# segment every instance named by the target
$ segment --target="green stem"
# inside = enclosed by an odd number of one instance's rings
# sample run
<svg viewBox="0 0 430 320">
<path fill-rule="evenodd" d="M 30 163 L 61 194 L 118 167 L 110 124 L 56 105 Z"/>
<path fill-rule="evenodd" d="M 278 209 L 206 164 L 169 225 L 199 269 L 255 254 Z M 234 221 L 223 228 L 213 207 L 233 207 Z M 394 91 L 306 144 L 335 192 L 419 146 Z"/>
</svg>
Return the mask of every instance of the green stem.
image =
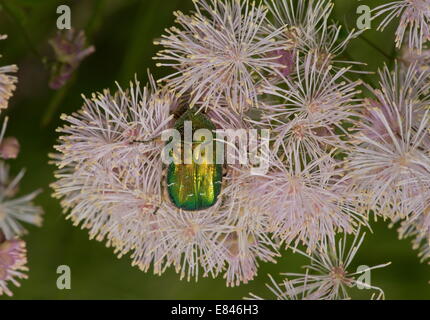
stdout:
<svg viewBox="0 0 430 320">
<path fill-rule="evenodd" d="M 390 61 L 394 59 L 396 57 L 395 52 L 391 55 L 388 54 L 378 46 L 368 39 L 362 35 L 361 35 L 358 37 L 375 50 L 379 52 L 382 55 L 388 60 Z"/>
<path fill-rule="evenodd" d="M 372 78 L 370 77 L 366 74 L 360 74 L 361 79 L 362 78 L 365 78 L 367 83 L 374 85 L 375 84 Z M 345 57 L 351 61 L 355 61 L 351 55 L 346 51 L 344 53 Z M 366 71 L 359 63 L 357 66 L 360 70 L 361 71 L 365 72 Z"/>
<path fill-rule="evenodd" d="M 1 0 L 0 3 L 6 14 L 14 23 L 18 28 L 22 34 L 30 51 L 39 59 L 40 59 L 43 64 L 46 65 L 46 61 L 45 57 L 40 54 L 33 42 L 26 29 L 23 25 L 19 18 L 9 4 L 8 4 L 3 0 Z"/>
<path fill-rule="evenodd" d="M 49 124 L 53 116 L 66 95 L 71 87 L 73 86 L 76 81 L 77 77 L 77 72 L 76 70 L 74 74 L 72 77 L 63 88 L 55 92 L 55 94 L 52 99 L 42 119 L 41 125 L 45 127 Z"/>
<path fill-rule="evenodd" d="M 180 0 L 170 0 L 165 2 L 158 1 L 146 2 L 141 0 L 140 4 L 134 25 L 128 46 L 124 52 L 123 64 L 121 67 L 120 73 L 117 78 L 119 83 L 126 84 L 139 68 L 138 67 L 142 59 L 150 58 L 153 53 L 154 47 L 152 44 L 152 39 L 158 36 L 154 31 L 157 20 L 166 19 L 171 16 L 171 12 L 177 9 Z M 152 45 L 151 49 L 149 51 L 147 45 Z M 147 41 L 146 43 L 142 43 L 142 41 Z"/>
<path fill-rule="evenodd" d="M 89 37 L 96 31 L 100 24 L 102 19 L 102 14 L 106 4 L 106 0 L 96 0 L 93 9 L 94 7 L 93 12 L 90 18 L 87 23 L 86 27 L 85 27 L 87 35 L 87 37 Z"/>
<path fill-rule="evenodd" d="M 389 66 L 390 70 L 392 68 L 394 63 L 397 57 L 397 60 L 404 62 L 403 58 L 400 56 L 398 56 L 397 51 L 396 43 L 395 42 L 392 48 L 391 53 L 391 54 L 393 58 L 389 61 Z"/>
</svg>

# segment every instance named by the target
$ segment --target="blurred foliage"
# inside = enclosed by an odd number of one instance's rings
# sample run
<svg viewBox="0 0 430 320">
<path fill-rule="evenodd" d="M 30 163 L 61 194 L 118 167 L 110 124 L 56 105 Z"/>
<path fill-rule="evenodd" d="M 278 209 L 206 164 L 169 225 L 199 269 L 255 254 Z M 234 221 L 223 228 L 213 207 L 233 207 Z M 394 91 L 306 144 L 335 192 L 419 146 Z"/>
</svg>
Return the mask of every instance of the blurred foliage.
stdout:
<svg viewBox="0 0 430 320">
<path fill-rule="evenodd" d="M 81 94 L 89 95 L 104 88 L 115 89 L 115 81 L 126 86 L 136 73 L 142 82 L 146 82 L 148 67 L 157 79 L 168 73 L 168 69 L 156 69 L 152 57 L 159 48 L 153 45 L 153 40 L 161 35 L 164 29 L 173 24 L 173 10 L 189 11 L 192 7 L 192 0 L 77 0 L 69 1 L 47 0 L 2 0 L 0 11 L 0 33 L 9 35 L 9 39 L 0 43 L 1 65 L 15 63 L 19 65 L 19 87 L 8 111 L 2 114 L 10 116 L 8 135 L 16 135 L 22 146 L 22 152 L 17 160 L 10 163 L 16 173 L 22 166 L 28 169 L 21 188 L 22 193 L 41 187 L 45 191 L 36 201 L 46 212 L 43 228 L 30 228 L 30 234 L 24 238 L 28 243 L 30 273 L 28 280 L 22 282 L 22 286 L 14 290 L 16 299 L 239 299 L 251 292 L 269 298 L 273 297 L 265 287 L 268 272 L 281 281 L 280 272 L 299 272 L 306 259 L 289 251 L 282 256 L 277 265 L 262 263 L 256 280 L 237 288 L 226 288 L 224 279 L 201 279 L 198 283 L 182 281 L 172 270 L 160 277 L 143 273 L 131 266 L 127 257 L 118 260 L 104 244 L 88 240 L 87 232 L 74 227 L 64 219 L 58 201 L 51 198 L 49 185 L 53 180 L 53 166 L 48 164 L 48 153 L 52 152 L 57 138 L 56 128 L 61 125 L 60 113 L 71 113 L 80 108 L 82 101 Z M 372 272 L 372 284 L 383 288 L 388 299 L 430 299 L 430 266 L 420 263 L 408 240 L 399 241 L 395 230 L 389 229 L 386 222 L 372 223 L 373 233 L 369 233 L 355 261 L 356 264 L 374 265 L 391 261 L 392 266 Z M 50 53 L 47 41 L 56 33 L 56 7 L 61 4 L 69 4 L 72 9 L 72 23 L 74 28 L 86 30 L 90 43 L 96 45 L 96 53 L 85 60 L 69 85 L 57 92 L 48 88 L 48 73 L 39 57 Z M 356 39 L 349 48 L 347 54 L 356 60 L 366 62 L 368 70 L 375 71 L 385 63 L 392 63 L 362 39 Z M 355 27 L 357 5 L 366 4 L 372 7 L 384 2 L 380 0 L 353 1 L 337 0 L 335 8 L 335 19 Z M 383 33 L 376 32 L 374 25 L 372 30 L 366 31 L 365 37 L 374 43 L 390 57 L 393 53 L 393 26 Z M 72 271 L 72 289 L 61 291 L 56 288 L 56 270 L 59 265 L 69 265 Z M 366 298 L 370 294 L 365 290 L 357 292 L 356 298 Z M 370 76 L 372 83 L 377 83 L 374 76 Z"/>
</svg>

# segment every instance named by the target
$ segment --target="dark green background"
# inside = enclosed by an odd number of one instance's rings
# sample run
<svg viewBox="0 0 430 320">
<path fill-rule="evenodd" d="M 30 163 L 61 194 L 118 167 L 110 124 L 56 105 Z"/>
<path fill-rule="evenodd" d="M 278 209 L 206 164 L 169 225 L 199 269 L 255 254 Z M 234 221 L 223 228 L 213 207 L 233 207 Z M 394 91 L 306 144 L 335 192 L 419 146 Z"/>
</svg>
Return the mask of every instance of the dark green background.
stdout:
<svg viewBox="0 0 430 320">
<path fill-rule="evenodd" d="M 48 156 L 57 137 L 55 130 L 61 123 L 58 116 L 62 113 L 70 113 L 81 107 L 81 93 L 88 95 L 104 88 L 114 88 L 115 80 L 125 85 L 137 74 L 142 81 L 146 83 L 146 71 L 149 67 L 157 77 L 167 74 L 170 70 L 156 69 L 152 57 L 158 49 L 152 43 L 153 39 L 161 35 L 164 29 L 173 23 L 172 11 L 177 10 L 188 11 L 192 6 L 191 0 L 80 0 L 68 1 L 46 0 L 5 0 L 13 10 L 16 20 L 0 9 L 0 33 L 7 33 L 10 39 L 0 42 L 1 64 L 16 63 L 20 68 L 18 89 L 9 109 L 3 113 L 10 116 L 8 135 L 15 135 L 22 144 L 22 151 L 17 160 L 10 162 L 15 173 L 22 167 L 28 168 L 20 190 L 24 193 L 40 187 L 45 191 L 36 200 L 46 211 L 43 228 L 29 227 L 30 234 L 24 238 L 28 243 L 30 273 L 28 280 L 22 282 L 22 286 L 14 290 L 16 299 L 239 299 L 251 292 L 267 297 L 272 297 L 264 287 L 268 273 L 275 275 L 282 272 L 297 272 L 306 260 L 289 252 L 285 253 L 276 265 L 263 263 L 255 280 L 238 288 L 226 288 L 223 279 L 202 279 L 197 283 L 180 281 L 175 273 L 170 270 L 161 277 L 143 273 L 130 266 L 127 256 L 119 260 L 101 243 L 88 240 L 87 232 L 74 227 L 64 219 L 58 201 L 51 198 L 49 185 L 53 180 L 53 167 L 48 164 Z M 392 261 L 392 266 L 372 272 L 372 284 L 383 287 L 388 299 L 430 299 L 430 267 L 420 263 L 408 240 L 399 241 L 395 230 L 387 228 L 387 223 L 381 221 L 372 224 L 374 234 L 369 233 L 355 261 L 353 268 L 360 264 L 373 265 Z M 73 26 L 78 29 L 85 28 L 89 34 L 98 51 L 83 63 L 73 82 L 66 89 L 56 92 L 47 88 L 48 74 L 32 51 L 31 45 L 43 54 L 50 53 L 46 42 L 56 31 L 56 7 L 61 4 L 69 4 L 72 9 Z M 389 60 L 358 38 L 349 48 L 348 54 L 355 59 L 368 63 L 369 70 L 375 71 Z M 358 5 L 366 2 L 338 0 L 335 9 L 336 19 L 354 25 L 357 16 L 355 12 Z M 389 55 L 393 54 L 393 27 L 383 33 L 376 32 L 375 26 L 364 34 Z M 72 271 L 72 290 L 59 291 L 56 287 L 56 267 L 64 264 L 70 266 Z M 354 298 L 366 298 L 370 294 L 365 291 L 357 291 Z M 52 111 L 52 120 L 46 125 L 41 124 L 48 114 Z M 367 1 L 372 7 L 384 1 Z"/>
</svg>

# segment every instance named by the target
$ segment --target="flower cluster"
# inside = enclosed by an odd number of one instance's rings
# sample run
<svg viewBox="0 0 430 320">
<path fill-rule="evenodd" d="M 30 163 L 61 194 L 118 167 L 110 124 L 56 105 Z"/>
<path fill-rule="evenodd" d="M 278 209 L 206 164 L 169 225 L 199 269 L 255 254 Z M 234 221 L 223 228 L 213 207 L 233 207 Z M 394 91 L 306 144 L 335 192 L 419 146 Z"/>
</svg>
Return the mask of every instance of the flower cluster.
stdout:
<svg viewBox="0 0 430 320">
<path fill-rule="evenodd" d="M 349 171 L 347 179 L 351 181 L 351 187 L 361 194 L 361 203 L 367 206 L 366 210 L 372 210 L 374 214 L 391 219 L 394 225 L 401 221 L 399 232 L 401 237 L 415 236 L 415 247 L 420 247 L 424 242 L 423 259 L 429 258 L 425 248 L 430 238 L 430 226 L 428 216 L 430 200 L 429 194 L 430 160 L 428 152 L 430 139 L 429 127 L 430 117 L 428 106 L 430 101 L 430 73 L 428 69 L 420 68 L 416 62 L 407 66 L 397 66 L 392 73 L 386 68 L 380 72 L 380 89 L 371 89 L 374 97 L 367 100 L 362 114 L 359 118 L 359 126 L 354 139 L 355 147 L 351 149 L 346 165 Z"/>
<path fill-rule="evenodd" d="M 198 104 L 206 107 L 211 104 L 217 104 L 221 100 L 226 101 L 229 106 L 239 112 L 257 105 L 258 88 L 267 81 L 267 77 L 279 75 L 284 67 L 279 60 L 278 50 L 287 50 L 289 46 L 280 35 L 284 30 L 283 26 L 270 32 L 261 27 L 267 24 L 267 10 L 263 5 L 245 0 L 222 1 L 210 0 L 208 1 L 195 1 L 196 11 L 191 15 L 186 15 L 181 12 L 175 12 L 176 21 L 182 29 L 175 27 L 170 28 L 167 34 L 154 43 L 165 47 L 154 58 L 159 61 L 158 66 L 167 66 L 175 68 L 175 72 L 160 81 L 166 81 L 168 87 L 175 90 L 180 95 L 191 92 L 190 106 Z"/>
<path fill-rule="evenodd" d="M 27 262 L 25 242 L 21 240 L 3 240 L 0 244 L 0 295 L 5 294 L 12 297 L 12 293 L 8 287 L 8 282 L 12 282 L 15 286 L 19 286 L 18 279 L 26 279 L 27 275 L 23 272 L 29 271 L 26 266 Z"/>
<path fill-rule="evenodd" d="M 84 31 L 76 31 L 73 29 L 63 31 L 59 31 L 49 42 L 55 54 L 55 61 L 52 65 L 49 86 L 52 89 L 57 90 L 64 86 L 70 79 L 83 60 L 95 52 L 95 47 L 93 46 L 86 47 L 86 37 Z"/>
<path fill-rule="evenodd" d="M 17 78 L 9 74 L 17 72 L 17 65 L 10 65 L 6 66 L 1 66 L 0 69 L 0 110 L 8 108 L 8 102 L 12 95 L 14 90 L 16 89 Z M 4 35 L 0 35 L 0 40 L 4 40 L 8 37 Z"/>
<path fill-rule="evenodd" d="M 295 273 L 288 273 L 282 274 L 287 278 L 279 285 L 271 276 L 272 285 L 266 285 L 278 300 L 345 300 L 351 298 L 352 289 L 364 289 L 373 291 L 371 298 L 379 300 L 384 298 L 385 294 L 381 288 L 374 286 L 370 283 L 371 279 L 369 275 L 371 270 L 388 266 L 390 263 L 383 264 L 371 267 L 365 266 L 359 266 L 355 272 L 351 271 L 351 264 L 364 239 L 365 233 L 361 234 L 358 232 L 350 244 L 345 236 L 341 239 L 337 241 L 333 238 L 327 238 L 327 241 L 323 241 L 313 255 L 309 255 L 299 250 L 297 252 L 305 256 L 310 260 L 311 264 L 304 267 L 307 271 L 301 274 Z M 261 299 L 261 297 L 251 294 L 249 299 Z"/>
<path fill-rule="evenodd" d="M 398 0 L 379 6 L 372 11 L 376 12 L 373 18 L 386 15 L 377 29 L 384 30 L 389 23 L 397 17 L 400 17 L 400 22 L 396 31 L 396 44 L 399 49 L 405 40 L 404 38 L 407 38 L 406 44 L 409 48 L 421 50 L 426 42 L 430 40 L 430 0 Z"/>
<path fill-rule="evenodd" d="M 346 165 L 350 172 L 351 185 L 356 189 L 360 189 L 370 209 L 374 210 L 378 214 L 391 218 L 400 217 L 406 217 L 413 213 L 418 214 L 423 211 L 422 204 L 427 187 L 430 164 L 427 151 L 430 137 L 428 129 L 430 119 L 428 110 L 430 82 L 430 73 L 426 71 L 416 71 L 414 65 L 405 70 L 398 68 L 392 73 L 386 68 L 380 72 L 380 89 L 370 89 L 375 97 L 367 99 L 358 124 L 359 128 L 354 136 L 355 147 L 351 149 Z"/>
<path fill-rule="evenodd" d="M 285 77 L 295 68 L 295 61 L 294 57 L 298 55 L 304 58 L 311 55 L 316 61 L 319 69 L 323 69 L 322 63 L 336 71 L 343 67 L 360 64 L 362 64 L 356 61 L 345 61 L 344 57 L 339 58 L 353 39 L 359 36 L 363 32 L 354 30 L 348 31 L 341 25 L 331 20 L 334 3 L 330 0 L 312 0 L 302 1 L 280 0 L 266 0 L 265 2 L 273 18 L 269 22 L 267 28 L 272 31 L 281 28 L 284 30 L 280 36 L 288 45 L 286 50 L 278 49 L 280 62 L 286 65 L 282 72 Z M 328 60 L 329 64 L 325 64 Z"/>
<path fill-rule="evenodd" d="M 345 49 L 362 31 L 343 32 L 343 27 L 331 20 L 332 0 L 267 0 L 265 4 L 256 4 L 247 0 L 194 0 L 195 10 L 190 14 L 175 12 L 177 26 L 171 28 L 154 43 L 163 47 L 154 58 L 160 66 L 172 67 L 172 73 L 156 82 L 149 74 L 150 84 L 143 88 L 137 80 L 125 91 L 120 86 L 114 95 L 107 90 L 85 99 L 83 107 L 72 115 L 62 115 L 67 124 L 58 129 L 61 135 L 52 158 L 57 168 L 53 195 L 60 199 L 65 212 L 73 223 L 89 230 L 90 236 L 111 246 L 119 256 L 130 255 L 132 264 L 160 275 L 171 266 L 186 280 L 222 275 L 231 287 L 254 279 L 261 261 L 275 262 L 282 249 L 292 248 L 310 257 L 309 273 L 284 282 L 285 291 L 278 285 L 271 289 L 281 298 L 326 299 L 348 298 L 347 288 L 363 285 L 378 291 L 377 298 L 383 298 L 382 290 L 360 282 L 356 277 L 372 268 L 357 273 L 346 271 L 363 239 L 359 231 L 367 226 L 370 214 L 392 219 L 393 223 L 402 220 L 401 235 L 414 235 L 424 258 L 429 256 L 428 244 L 422 245 L 429 232 L 429 148 L 428 115 L 430 80 L 425 51 L 405 53 L 393 73 L 386 67 L 380 73 L 380 90 L 366 84 L 367 95 L 362 92 L 363 80 L 351 81 L 351 72 L 359 62 L 345 60 Z M 235 161 L 223 165 L 222 187 L 216 202 L 208 208 L 196 211 L 181 209 L 172 199 L 167 181 L 171 173 L 162 162 L 166 143 L 162 138 L 163 132 L 176 126 L 184 114 L 190 110 L 205 117 L 218 129 L 236 133 L 238 139 L 226 143 Z M 240 132 L 254 131 L 261 140 L 260 148 L 251 142 L 243 149 Z M 354 240 L 351 251 L 345 252 L 345 242 L 335 243 L 337 233 L 352 234 Z M 244 161 L 252 156 L 267 170 L 255 171 L 257 164 Z M 270 131 L 270 137 L 264 141 L 262 131 Z M 188 179 L 189 167 L 184 168 L 184 181 Z M 178 190 L 188 190 L 190 186 L 180 185 Z"/>
<path fill-rule="evenodd" d="M 26 279 L 27 275 L 24 272 L 28 271 L 27 265 L 26 246 L 26 242 L 20 239 L 27 231 L 21 223 L 27 223 L 37 225 L 41 224 L 42 209 L 34 205 L 33 201 L 40 191 L 36 191 L 26 195 L 18 196 L 20 183 L 24 175 L 24 169 L 16 177 L 11 177 L 9 170 L 9 165 L 4 161 L 10 159 L 14 159 L 19 155 L 20 147 L 18 140 L 14 137 L 5 137 L 8 118 L 6 117 L 0 130 L 0 242 L 0 296 L 4 294 L 11 296 L 12 292 L 9 287 L 10 283 L 19 286 L 18 279 Z M 15 88 L 16 78 L 6 74 L 6 72 L 14 72 L 17 70 L 16 66 L 0 67 L 0 109 L 7 108 L 9 98 Z"/>
<path fill-rule="evenodd" d="M 215 276 L 224 271 L 228 285 L 234 285 L 252 279 L 257 271 L 257 258 L 272 262 L 277 253 L 275 245 L 269 238 L 250 227 L 240 214 L 243 210 L 248 211 L 247 203 L 235 200 L 235 195 L 226 191 L 221 195 L 223 199 L 209 209 L 197 213 L 184 211 L 175 207 L 166 199 L 164 190 L 162 152 L 164 144 L 160 139 L 160 134 L 171 125 L 173 116 L 169 112 L 177 105 L 176 96 L 169 91 L 156 89 L 154 85 L 142 88 L 138 81 L 130 84 L 130 89 L 125 91 L 120 88 L 113 96 L 107 91 L 87 99 L 83 108 L 74 115 L 63 117 L 69 124 L 58 130 L 62 133 L 54 162 L 61 168 L 57 173 L 58 181 L 53 184 L 56 197 L 62 198 L 63 208 L 71 210 L 69 216 L 73 222 L 89 229 L 90 237 L 106 241 L 121 256 L 130 252 L 133 263 L 146 272 L 152 265 L 156 274 L 161 274 L 168 266 L 173 266 L 180 275 L 188 279 L 211 275 Z"/>
</svg>

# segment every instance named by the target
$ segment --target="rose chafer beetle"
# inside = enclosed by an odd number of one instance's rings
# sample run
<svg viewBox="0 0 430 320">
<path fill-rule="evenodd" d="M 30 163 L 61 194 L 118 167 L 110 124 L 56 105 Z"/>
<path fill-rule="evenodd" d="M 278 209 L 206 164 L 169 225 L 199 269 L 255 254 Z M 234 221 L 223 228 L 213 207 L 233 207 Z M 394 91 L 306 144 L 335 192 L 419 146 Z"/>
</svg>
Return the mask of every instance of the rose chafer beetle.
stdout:
<svg viewBox="0 0 430 320">
<path fill-rule="evenodd" d="M 195 211 L 207 209 L 214 205 L 217 201 L 221 191 L 223 172 L 222 164 L 218 164 L 216 160 L 215 144 L 212 139 L 210 146 L 213 152 L 206 152 L 200 147 L 206 142 L 203 138 L 194 140 L 194 133 L 200 129 L 205 129 L 211 132 L 212 138 L 216 129 L 215 125 L 206 115 L 193 109 L 188 109 L 175 121 L 174 128 L 181 134 L 181 143 L 175 147 L 180 148 L 180 154 L 185 156 L 179 161 L 173 161 L 168 165 L 167 172 L 167 192 L 171 201 L 177 208 L 189 211 Z M 185 130 L 187 122 L 192 125 L 192 134 L 191 148 L 192 154 L 191 161 L 184 161 L 186 152 L 184 147 L 188 145 L 185 138 Z"/>
</svg>

